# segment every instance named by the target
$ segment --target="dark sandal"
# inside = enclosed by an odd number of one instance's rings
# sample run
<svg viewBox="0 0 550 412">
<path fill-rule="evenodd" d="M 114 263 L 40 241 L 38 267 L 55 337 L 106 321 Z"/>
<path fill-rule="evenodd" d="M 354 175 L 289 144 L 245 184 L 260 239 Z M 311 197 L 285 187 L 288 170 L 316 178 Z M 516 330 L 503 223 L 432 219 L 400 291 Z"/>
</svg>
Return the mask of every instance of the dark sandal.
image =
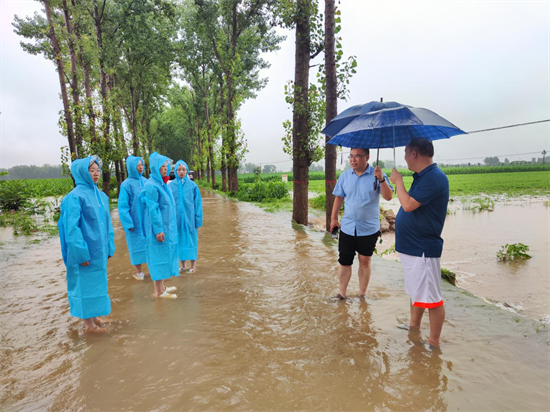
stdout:
<svg viewBox="0 0 550 412">
<path fill-rule="evenodd" d="M 333 298 L 336 300 L 341 301 L 347 299 L 340 294 L 338 294 Z"/>
</svg>

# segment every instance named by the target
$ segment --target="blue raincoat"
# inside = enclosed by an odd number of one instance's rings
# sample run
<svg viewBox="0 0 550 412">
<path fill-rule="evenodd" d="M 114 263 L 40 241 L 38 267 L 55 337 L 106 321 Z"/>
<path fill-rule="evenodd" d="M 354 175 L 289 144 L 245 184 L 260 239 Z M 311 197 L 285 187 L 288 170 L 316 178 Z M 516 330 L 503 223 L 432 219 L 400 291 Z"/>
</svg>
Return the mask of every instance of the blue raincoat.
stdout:
<svg viewBox="0 0 550 412">
<path fill-rule="evenodd" d="M 160 168 L 169 159 L 155 152 L 149 156 L 151 172 L 151 177 L 146 183 L 139 197 L 140 216 L 142 224 L 142 232 L 145 239 L 146 260 L 151 278 L 155 281 L 165 279 L 179 274 L 177 255 L 177 226 L 174 200 L 168 186 L 164 183 L 160 174 Z M 164 242 L 158 242 L 155 236 L 160 233 L 164 233 Z M 168 165 L 168 174 L 170 171 L 170 165 Z"/>
<path fill-rule="evenodd" d="M 127 244 L 132 265 L 138 265 L 146 262 L 145 245 L 141 231 L 141 225 L 138 212 L 138 197 L 144 186 L 147 181 L 137 170 L 137 166 L 140 160 L 144 166 L 142 157 L 129 156 L 126 160 L 126 164 L 128 172 L 128 178 L 121 184 L 118 202 L 118 206 L 120 221 L 125 232 Z"/>
<path fill-rule="evenodd" d="M 94 183 L 88 169 L 93 156 L 83 159 L 75 160 L 70 167 L 77 186 L 63 198 L 60 208 L 61 212 L 58 224 L 63 260 L 67 269 L 67 277 L 68 296 L 71 315 L 83 319 L 109 315 L 111 311 L 110 299 L 108 295 L 107 274 L 107 259 L 115 253 L 114 232 L 110 216 L 108 198 L 104 193 L 100 192 Z M 89 262 L 89 266 L 80 266 L 84 262 Z"/>
<path fill-rule="evenodd" d="M 188 174 L 181 180 L 176 171 L 175 178 L 169 185 L 176 204 L 177 214 L 178 236 L 178 257 L 180 261 L 189 260 L 197 260 L 198 236 L 198 228 L 202 226 L 203 222 L 202 201 L 200 191 L 196 183 L 189 179 Z M 175 166 L 175 172 L 181 164 L 189 171 L 187 164 L 180 159 Z"/>
</svg>

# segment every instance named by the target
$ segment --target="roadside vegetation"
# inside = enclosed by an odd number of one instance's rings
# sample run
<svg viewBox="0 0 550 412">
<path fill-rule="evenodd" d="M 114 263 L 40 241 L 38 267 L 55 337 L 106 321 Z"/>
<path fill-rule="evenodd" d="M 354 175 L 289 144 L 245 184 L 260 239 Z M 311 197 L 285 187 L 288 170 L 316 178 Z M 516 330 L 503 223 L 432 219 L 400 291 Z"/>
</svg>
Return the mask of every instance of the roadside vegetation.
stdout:
<svg viewBox="0 0 550 412">
<path fill-rule="evenodd" d="M 59 181 L 68 179 L 49 179 L 41 181 L 32 181 L 32 184 L 25 180 L 4 181 L 0 182 L 0 227 L 12 226 L 14 235 L 29 235 L 39 232 L 50 234 L 57 234 L 57 227 L 53 224 L 55 218 L 59 212 L 59 204 L 57 200 L 49 201 L 44 199 L 36 194 L 45 193 L 44 196 L 55 196 L 60 192 L 64 191 L 63 186 Z"/>
<path fill-rule="evenodd" d="M 494 200 L 490 197 L 498 195 L 506 195 L 510 197 L 517 197 L 525 195 L 536 196 L 550 196 L 550 171 L 547 165 L 530 165 L 526 166 L 493 166 L 444 168 L 449 180 L 451 197 L 473 197 L 465 201 L 466 207 L 477 212 L 494 210 Z M 51 225 L 44 216 L 55 217 L 55 209 L 59 207 L 60 198 L 69 192 L 73 187 L 72 179 L 64 178 L 32 179 L 0 181 L 0 226 L 13 226 L 17 234 L 29 234 L 40 230 L 52 231 Z M 265 173 L 261 174 L 239 174 L 239 191 L 228 194 L 232 199 L 253 202 L 269 212 L 292 210 L 293 173 Z M 309 199 L 309 207 L 314 210 L 323 211 L 325 207 L 325 189 L 324 172 L 309 172 L 309 192 L 319 194 Z M 113 175 L 111 183 L 110 197 L 115 200 L 118 195 L 116 179 Z M 404 181 L 407 188 L 412 184 L 412 173 L 407 170 L 400 170 L 404 175 Z M 204 180 L 196 179 L 198 185 L 211 190 L 211 184 Z M 217 185 L 215 191 L 222 195 L 228 195 Z M 44 202 L 44 197 L 54 197 L 54 201 Z M 460 170 L 467 170 L 475 173 L 463 174 Z M 287 182 L 282 181 L 282 175 L 286 175 Z M 494 173 L 497 169 L 503 173 Z M 100 182 L 99 187 L 104 187 Z M 385 171 L 390 174 L 390 170 Z"/>
<path fill-rule="evenodd" d="M 550 196 L 550 165 L 527 165 L 525 166 L 490 166 L 460 167 L 449 167 L 443 169 L 448 176 L 451 197 L 474 196 L 467 201 L 467 208 L 478 212 L 494 210 L 494 201 L 490 196 L 501 195 L 506 195 L 510 197 L 517 197 L 525 195 L 536 196 Z M 267 210 L 291 210 L 292 205 L 293 173 L 272 173 L 254 174 L 239 174 L 239 193 L 232 196 L 240 200 L 255 202 Z M 323 172 L 310 172 L 308 191 L 320 195 L 309 199 L 309 208 L 321 210 L 325 210 L 325 184 Z M 408 189 L 411 185 L 413 180 L 411 170 L 399 169 L 404 176 L 404 183 Z M 196 180 L 199 186 L 207 188 L 211 186 L 207 181 Z M 282 188 L 283 184 L 290 196 L 284 196 Z M 277 185 L 277 191 L 273 190 L 273 186 L 264 183 L 272 183 Z M 283 182 L 283 175 L 286 175 L 287 183 Z M 389 175 L 392 171 L 388 169 L 384 171 Z M 270 194 L 277 193 L 276 197 Z M 466 175 L 465 171 L 471 172 Z"/>
<path fill-rule="evenodd" d="M 542 165 L 509 167 L 511 166 L 493 167 L 486 166 L 463 168 L 443 168 L 448 177 L 451 196 L 479 196 L 480 194 L 493 195 L 507 194 L 509 196 L 536 195 L 550 195 L 550 168 Z M 324 172 L 310 172 L 308 192 L 325 194 Z M 287 175 L 287 188 L 291 191 L 293 187 L 293 173 L 270 173 L 258 175 L 261 181 L 282 181 L 282 176 Z M 409 189 L 413 180 L 411 171 L 404 169 L 398 171 L 403 174 L 405 186 Z M 239 184 L 254 182 L 255 175 L 250 174 L 239 175 Z M 384 170 L 389 177 L 392 170 Z M 464 170 L 471 171 L 471 173 L 463 173 Z"/>
</svg>

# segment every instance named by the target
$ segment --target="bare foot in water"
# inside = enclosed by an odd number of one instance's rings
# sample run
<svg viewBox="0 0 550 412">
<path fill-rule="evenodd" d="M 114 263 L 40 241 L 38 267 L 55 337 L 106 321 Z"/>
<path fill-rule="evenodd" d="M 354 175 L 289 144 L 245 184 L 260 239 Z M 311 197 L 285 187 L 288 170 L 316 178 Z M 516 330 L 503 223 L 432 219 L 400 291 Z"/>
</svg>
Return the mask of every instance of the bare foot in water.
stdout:
<svg viewBox="0 0 550 412">
<path fill-rule="evenodd" d="M 93 325 L 95 326 L 90 328 L 88 327 L 84 327 L 84 333 L 90 334 L 94 334 L 105 333 L 106 331 L 107 330 L 103 328 L 96 325 Z"/>
<path fill-rule="evenodd" d="M 99 317 L 92 318 L 95 325 L 101 327 L 101 328 L 106 326 L 112 323 L 112 320 L 108 319 L 104 319 Z"/>
</svg>

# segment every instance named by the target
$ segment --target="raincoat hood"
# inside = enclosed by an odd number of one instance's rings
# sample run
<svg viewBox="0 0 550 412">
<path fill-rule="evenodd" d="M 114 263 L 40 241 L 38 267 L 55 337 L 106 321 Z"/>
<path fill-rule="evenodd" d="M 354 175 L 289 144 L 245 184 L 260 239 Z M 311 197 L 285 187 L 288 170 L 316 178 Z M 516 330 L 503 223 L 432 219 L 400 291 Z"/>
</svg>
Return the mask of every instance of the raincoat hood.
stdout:
<svg viewBox="0 0 550 412">
<path fill-rule="evenodd" d="M 169 174 L 171 169 L 170 165 L 170 161 L 168 157 L 161 155 L 154 151 L 149 158 L 151 173 L 151 177 L 160 182 L 163 183 L 162 177 L 160 173 L 160 169 L 163 164 L 167 161 L 167 177 Z"/>
<path fill-rule="evenodd" d="M 129 156 L 126 160 L 126 164 L 128 173 L 128 177 L 132 178 L 139 179 L 139 177 L 143 175 L 143 170 L 142 173 L 138 173 L 137 168 L 139 162 L 140 160 L 145 167 L 144 160 L 140 157 L 133 156 Z"/>
<path fill-rule="evenodd" d="M 71 172 L 75 180 L 76 185 L 87 185 L 91 187 L 97 187 L 94 183 L 92 178 L 88 170 L 91 163 L 93 161 L 97 164 L 101 171 L 101 166 L 94 156 L 89 156 L 83 159 L 78 159 L 72 162 L 71 167 Z"/>
<path fill-rule="evenodd" d="M 174 168 L 175 176 L 179 183 L 185 183 L 185 182 L 190 180 L 189 177 L 189 168 L 187 164 L 182 160 L 178 160 L 176 163 Z M 187 171 L 187 172 L 184 178 L 182 180 L 177 173 L 177 171 L 179 167 L 179 165 L 183 165 Z"/>
</svg>

